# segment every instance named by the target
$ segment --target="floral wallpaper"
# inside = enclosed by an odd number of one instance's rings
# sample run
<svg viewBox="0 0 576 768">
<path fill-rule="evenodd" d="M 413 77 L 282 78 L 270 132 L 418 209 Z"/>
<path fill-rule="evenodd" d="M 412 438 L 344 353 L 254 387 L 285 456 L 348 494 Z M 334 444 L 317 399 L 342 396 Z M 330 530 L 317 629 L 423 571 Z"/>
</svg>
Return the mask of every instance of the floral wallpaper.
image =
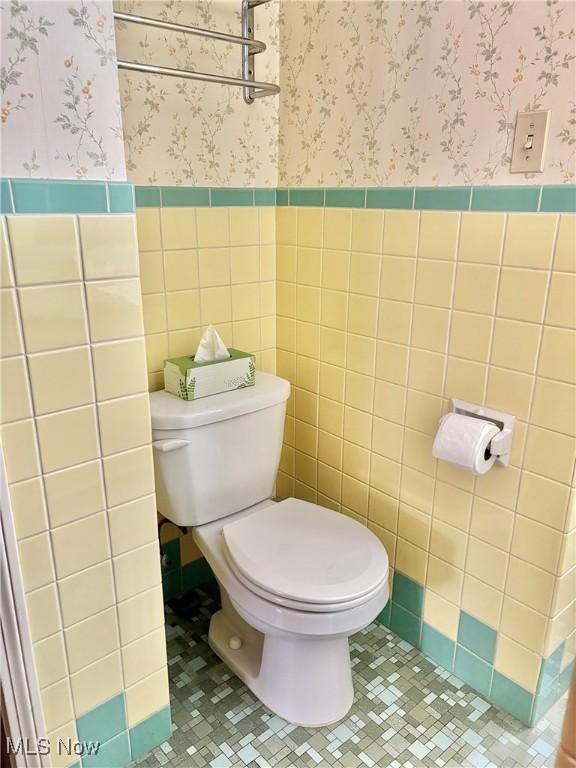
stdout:
<svg viewBox="0 0 576 768">
<path fill-rule="evenodd" d="M 521 174 L 508 173 L 517 110 L 553 109 L 545 172 L 536 175 L 537 183 L 569 183 L 575 181 L 576 138 L 575 19 L 576 3 L 553 0 L 483 2 L 427 0 L 423 2 L 288 0 L 281 4 L 281 73 L 279 185 L 334 186 L 520 184 L 528 180 Z"/>
<path fill-rule="evenodd" d="M 79 2 L 72 0 L 53 2 L 6 0 L 1 5 L 2 36 L 0 82 L 1 110 L 1 172 L 2 176 L 121 180 L 126 179 L 116 59 L 112 2 Z"/>
<path fill-rule="evenodd" d="M 276 186 L 278 161 L 278 97 L 260 98 L 247 107 L 240 88 L 120 70 L 120 83 L 128 174 L 131 181 L 140 184 L 153 184 L 227 186 Z M 209 39 L 117 22 L 118 58 L 240 77 L 241 51 L 239 46 Z M 125 0 L 114 5 L 118 10 L 241 35 L 240 0 L 196 0 L 192 2 Z M 273 1 L 255 9 L 255 36 L 267 44 L 267 50 L 256 57 L 256 79 L 278 82 L 279 0 Z"/>
</svg>

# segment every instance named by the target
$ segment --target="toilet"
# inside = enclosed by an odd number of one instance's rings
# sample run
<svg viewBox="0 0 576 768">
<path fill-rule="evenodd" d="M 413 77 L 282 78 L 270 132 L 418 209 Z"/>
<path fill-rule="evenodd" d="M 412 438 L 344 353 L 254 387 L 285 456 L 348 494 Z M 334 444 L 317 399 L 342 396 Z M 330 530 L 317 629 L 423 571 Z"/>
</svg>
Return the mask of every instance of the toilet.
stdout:
<svg viewBox="0 0 576 768">
<path fill-rule="evenodd" d="M 387 552 L 372 531 L 349 517 L 308 502 L 292 498 L 277 502 L 271 498 L 279 464 L 289 383 L 275 376 L 258 372 L 255 386 L 187 402 L 163 391 L 150 394 L 158 512 L 178 526 L 192 528 L 195 541 L 214 572 L 220 588 L 222 608 L 211 619 L 208 639 L 213 650 L 270 710 L 291 723 L 309 727 L 324 726 L 344 718 L 354 699 L 348 638 L 371 623 L 386 605 L 389 595 Z"/>
</svg>

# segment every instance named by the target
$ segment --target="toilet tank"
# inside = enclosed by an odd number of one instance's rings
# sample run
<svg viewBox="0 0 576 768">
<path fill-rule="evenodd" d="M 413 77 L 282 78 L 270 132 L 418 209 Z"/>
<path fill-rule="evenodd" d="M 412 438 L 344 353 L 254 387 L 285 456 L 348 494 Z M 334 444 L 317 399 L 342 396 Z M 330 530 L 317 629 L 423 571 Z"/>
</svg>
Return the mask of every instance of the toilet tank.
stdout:
<svg viewBox="0 0 576 768">
<path fill-rule="evenodd" d="M 272 494 L 280 459 L 286 404 L 291 388 L 286 380 L 258 371 L 254 386 L 186 402 L 165 391 L 150 393 L 154 462 L 158 512 L 179 526 L 198 526 L 232 514 L 269 498 Z"/>
</svg>

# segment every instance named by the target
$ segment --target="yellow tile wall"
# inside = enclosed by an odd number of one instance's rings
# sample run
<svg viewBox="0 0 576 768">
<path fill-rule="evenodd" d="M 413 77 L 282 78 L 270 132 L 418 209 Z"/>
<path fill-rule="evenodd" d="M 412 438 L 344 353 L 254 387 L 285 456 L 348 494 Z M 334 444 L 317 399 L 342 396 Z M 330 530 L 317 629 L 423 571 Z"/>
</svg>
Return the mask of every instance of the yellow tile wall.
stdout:
<svg viewBox="0 0 576 768">
<path fill-rule="evenodd" d="M 3 216 L 1 224 L 1 262 L 0 431 L 36 663 L 48 735 L 66 733 L 76 739 L 74 719 L 121 691 L 126 692 L 127 710 L 129 728 L 168 704 L 166 662 L 163 635 L 163 618 L 142 311 L 135 215 L 77 216 L 43 216 Z"/>
<path fill-rule="evenodd" d="M 549 655 L 562 640 L 568 640 L 565 665 L 575 653 L 574 555 L 576 516 L 570 496 L 576 451 L 574 230 L 574 215 L 349 210 L 345 209 L 277 208 L 277 372 L 292 383 L 277 491 L 282 497 L 293 495 L 346 513 L 372 529 L 387 547 L 391 565 L 425 586 L 424 619 L 449 637 L 456 638 L 458 610 L 462 609 L 499 631 L 495 668 L 530 691 L 535 689 L 540 657 Z M 439 417 L 448 410 L 451 396 L 511 412 L 518 418 L 510 468 L 497 467 L 478 478 L 431 457 L 432 442 Z"/>
<path fill-rule="evenodd" d="M 149 388 L 153 390 L 163 388 L 163 363 L 166 358 L 194 352 L 204 328 L 211 323 L 215 326 L 227 345 L 256 353 L 258 370 L 274 372 L 276 337 L 276 289 L 275 209 L 271 207 L 185 208 L 142 208 L 137 210 L 138 238 Z"/>
</svg>

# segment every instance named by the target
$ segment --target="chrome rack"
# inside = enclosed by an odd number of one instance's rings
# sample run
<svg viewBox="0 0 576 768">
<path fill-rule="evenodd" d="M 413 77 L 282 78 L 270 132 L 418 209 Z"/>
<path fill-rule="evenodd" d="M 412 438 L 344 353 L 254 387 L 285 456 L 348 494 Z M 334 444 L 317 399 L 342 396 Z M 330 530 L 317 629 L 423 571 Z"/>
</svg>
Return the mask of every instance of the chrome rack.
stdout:
<svg viewBox="0 0 576 768">
<path fill-rule="evenodd" d="M 279 93 L 279 85 L 255 80 L 255 72 L 254 57 L 267 49 L 265 43 L 254 39 L 254 8 L 271 0 L 242 0 L 242 36 L 237 36 L 192 26 L 121 12 L 114 11 L 115 20 L 213 39 L 242 46 L 242 77 L 240 78 L 142 63 L 117 60 L 118 69 L 162 75 L 242 87 L 244 100 L 248 104 L 253 103 L 256 98 Z"/>
</svg>

